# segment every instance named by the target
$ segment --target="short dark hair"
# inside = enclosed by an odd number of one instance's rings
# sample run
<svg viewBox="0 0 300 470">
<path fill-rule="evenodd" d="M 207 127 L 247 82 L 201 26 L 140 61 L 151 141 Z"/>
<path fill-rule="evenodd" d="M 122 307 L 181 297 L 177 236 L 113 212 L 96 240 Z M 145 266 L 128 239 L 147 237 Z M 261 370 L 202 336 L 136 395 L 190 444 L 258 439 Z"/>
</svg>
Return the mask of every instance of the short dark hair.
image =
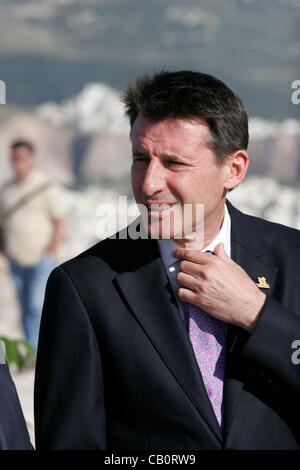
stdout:
<svg viewBox="0 0 300 470">
<path fill-rule="evenodd" d="M 159 121 L 169 118 L 191 119 L 200 118 L 206 122 L 210 130 L 211 138 L 208 143 L 215 154 L 218 163 L 222 165 L 227 156 L 241 149 L 247 149 L 249 137 L 248 132 L 248 116 L 241 100 L 230 88 L 221 81 L 210 75 L 186 70 L 173 72 L 163 71 L 152 74 L 144 74 L 128 84 L 124 91 L 122 100 L 125 105 L 125 111 L 130 120 L 131 130 L 138 114 L 154 121 Z"/>
<path fill-rule="evenodd" d="M 17 139 L 19 140 L 15 140 L 11 145 L 11 150 L 13 150 L 22 147 L 26 147 L 30 152 L 34 154 L 35 150 L 35 149 L 32 143 L 24 139 Z"/>
</svg>

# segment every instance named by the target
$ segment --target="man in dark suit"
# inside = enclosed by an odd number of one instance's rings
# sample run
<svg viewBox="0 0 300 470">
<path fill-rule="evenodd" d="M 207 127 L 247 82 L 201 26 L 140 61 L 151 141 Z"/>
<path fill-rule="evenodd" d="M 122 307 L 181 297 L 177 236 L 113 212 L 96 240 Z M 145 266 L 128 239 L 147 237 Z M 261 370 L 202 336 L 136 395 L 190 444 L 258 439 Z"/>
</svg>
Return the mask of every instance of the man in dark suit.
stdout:
<svg viewBox="0 0 300 470">
<path fill-rule="evenodd" d="M 113 239 L 108 238 L 53 271 L 48 282 L 39 340 L 35 389 L 36 439 L 38 449 L 181 449 L 300 449 L 300 417 L 298 401 L 300 389 L 300 367 L 292 359 L 293 345 L 300 337 L 300 294 L 296 284 L 300 282 L 300 238 L 297 230 L 243 214 L 226 201 L 226 194 L 244 179 L 248 166 L 248 122 L 246 112 L 239 98 L 222 82 L 208 75 L 186 71 L 161 73 L 140 78 L 125 90 L 124 100 L 131 125 L 132 150 L 132 186 L 136 201 L 145 209 L 141 217 Z M 197 220 L 198 204 L 204 210 Z M 184 211 L 187 206 L 192 207 L 186 219 Z"/>
<path fill-rule="evenodd" d="M 32 449 L 28 432 L 18 397 L 15 386 L 12 380 L 5 358 L 5 350 L 4 343 L 0 340 L 0 411 L 0 450 L 30 450 Z"/>
</svg>

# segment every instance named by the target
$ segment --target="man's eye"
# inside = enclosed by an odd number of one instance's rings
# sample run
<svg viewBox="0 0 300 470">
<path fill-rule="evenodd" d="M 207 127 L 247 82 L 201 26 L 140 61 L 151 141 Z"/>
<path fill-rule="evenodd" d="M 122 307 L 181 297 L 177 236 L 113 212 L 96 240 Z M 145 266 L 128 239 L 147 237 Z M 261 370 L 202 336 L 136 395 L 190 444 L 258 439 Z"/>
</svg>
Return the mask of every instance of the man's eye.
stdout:
<svg viewBox="0 0 300 470">
<path fill-rule="evenodd" d="M 144 157 L 135 157 L 137 158 L 133 158 L 133 162 L 136 163 L 144 163 L 148 160 Z"/>
</svg>

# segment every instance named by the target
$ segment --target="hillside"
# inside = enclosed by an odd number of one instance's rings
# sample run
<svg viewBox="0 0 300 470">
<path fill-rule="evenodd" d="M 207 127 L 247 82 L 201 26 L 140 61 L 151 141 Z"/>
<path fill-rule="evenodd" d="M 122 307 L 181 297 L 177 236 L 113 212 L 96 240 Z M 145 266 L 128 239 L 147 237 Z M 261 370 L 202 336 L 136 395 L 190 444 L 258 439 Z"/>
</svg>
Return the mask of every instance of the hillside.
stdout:
<svg viewBox="0 0 300 470">
<path fill-rule="evenodd" d="M 250 114 L 268 118 L 282 119 L 299 116 L 299 107 L 290 104 L 291 83 L 300 76 L 300 53 L 298 27 L 300 16 L 300 4 L 298 0 L 192 0 L 111 0 L 28 0 L 1 0 L 0 5 L 0 78 L 7 82 L 7 100 L 10 105 L 32 106 L 48 101 L 59 101 L 76 93 L 88 82 L 104 82 L 118 89 L 129 79 L 141 71 L 165 68 L 192 68 L 215 74 L 230 84 L 243 98 Z"/>
</svg>

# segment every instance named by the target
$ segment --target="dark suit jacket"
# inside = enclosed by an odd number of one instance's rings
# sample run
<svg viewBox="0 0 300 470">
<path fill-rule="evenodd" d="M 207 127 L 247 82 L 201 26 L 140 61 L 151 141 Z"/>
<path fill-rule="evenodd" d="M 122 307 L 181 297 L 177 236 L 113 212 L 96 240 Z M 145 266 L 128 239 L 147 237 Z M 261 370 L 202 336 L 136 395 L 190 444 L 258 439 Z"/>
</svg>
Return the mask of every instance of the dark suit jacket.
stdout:
<svg viewBox="0 0 300 470">
<path fill-rule="evenodd" d="M 224 391 L 225 409 L 224 435 L 222 435 L 204 387 L 202 379 L 184 323 L 179 313 L 155 240 L 104 240 L 74 259 L 53 270 L 48 283 L 41 326 L 37 361 L 35 397 L 37 449 L 194 449 L 300 449 L 300 366 L 292 363 L 292 342 L 300 337 L 300 240 L 299 231 L 243 214 L 227 202 L 232 221 L 231 246 L 233 259 L 244 268 L 254 281 L 263 276 L 271 288 L 264 290 L 268 296 L 261 318 L 252 334 L 232 325 L 228 325 L 226 379 Z"/>
<path fill-rule="evenodd" d="M 0 364 L 0 450 L 30 450 L 32 449 L 29 436 L 17 394 L 15 386 L 11 378 L 7 364 Z"/>
</svg>

